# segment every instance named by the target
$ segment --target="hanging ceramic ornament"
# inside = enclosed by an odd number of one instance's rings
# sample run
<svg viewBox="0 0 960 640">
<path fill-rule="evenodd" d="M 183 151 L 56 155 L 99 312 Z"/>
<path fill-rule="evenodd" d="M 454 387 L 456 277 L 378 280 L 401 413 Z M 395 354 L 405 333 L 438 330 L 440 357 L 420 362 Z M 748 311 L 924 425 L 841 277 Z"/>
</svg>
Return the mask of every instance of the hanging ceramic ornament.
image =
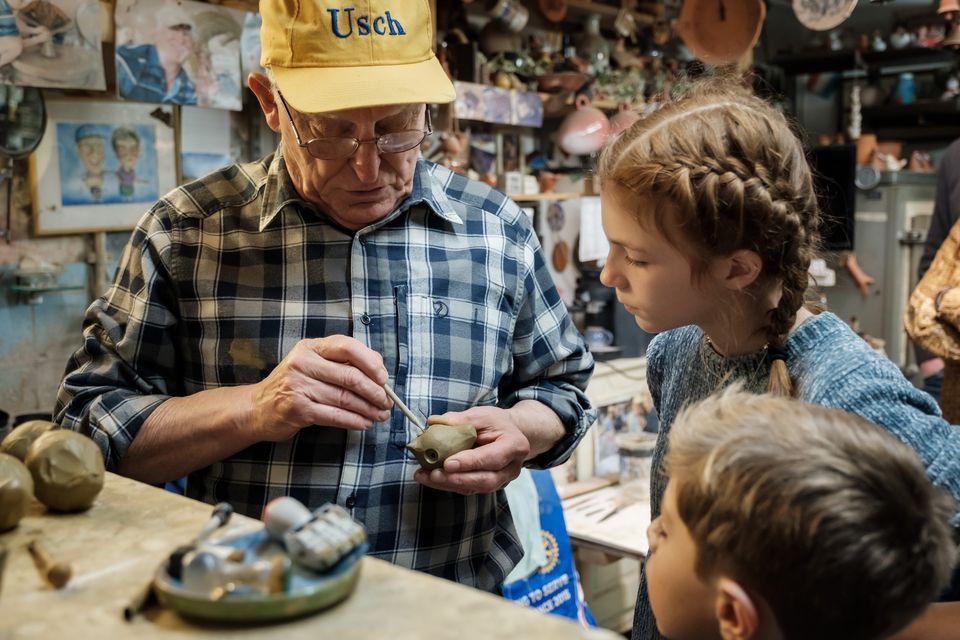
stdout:
<svg viewBox="0 0 960 640">
<path fill-rule="evenodd" d="M 793 0 L 792 5 L 797 18 L 803 25 L 812 30 L 823 31 L 833 29 L 842 23 L 851 15 L 857 4 L 857 0 Z"/>
<path fill-rule="evenodd" d="M 563 240 L 558 240 L 555 244 L 552 254 L 552 264 L 554 268 L 558 273 L 562 273 L 566 269 L 569 264 L 570 256 L 570 249 L 568 244 Z"/>
<path fill-rule="evenodd" d="M 686 46 L 696 58 L 707 64 L 716 66 L 736 63 L 751 50 L 758 40 L 766 14 L 766 8 L 763 0 L 684 0 L 677 24 L 677 31 Z"/>
</svg>

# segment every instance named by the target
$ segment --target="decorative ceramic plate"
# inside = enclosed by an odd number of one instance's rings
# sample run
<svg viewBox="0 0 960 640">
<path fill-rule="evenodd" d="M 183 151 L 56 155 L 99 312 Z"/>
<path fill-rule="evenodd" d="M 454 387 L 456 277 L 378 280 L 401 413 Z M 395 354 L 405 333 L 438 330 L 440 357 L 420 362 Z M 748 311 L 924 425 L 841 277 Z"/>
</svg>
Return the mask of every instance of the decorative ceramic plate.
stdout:
<svg viewBox="0 0 960 640">
<path fill-rule="evenodd" d="M 299 616 L 326 608 L 346 598 L 355 588 L 360 572 L 360 561 L 368 548 L 368 543 L 363 543 L 344 557 L 328 571 L 319 573 L 294 565 L 288 592 L 277 594 L 265 594 L 258 592 L 237 590 L 216 598 L 184 589 L 182 582 L 168 575 L 165 564 L 159 568 L 154 580 L 154 587 L 160 602 L 186 617 L 208 620 L 232 622 L 277 620 Z M 283 551 L 279 545 L 268 538 L 265 530 L 261 529 L 232 539 L 218 540 L 217 544 L 243 550 L 246 562 L 263 559 L 269 559 Z"/>
<path fill-rule="evenodd" d="M 823 31 L 835 28 L 849 17 L 857 5 L 857 0 L 793 0 L 793 9 L 798 19 L 803 25 L 812 30 Z"/>
</svg>

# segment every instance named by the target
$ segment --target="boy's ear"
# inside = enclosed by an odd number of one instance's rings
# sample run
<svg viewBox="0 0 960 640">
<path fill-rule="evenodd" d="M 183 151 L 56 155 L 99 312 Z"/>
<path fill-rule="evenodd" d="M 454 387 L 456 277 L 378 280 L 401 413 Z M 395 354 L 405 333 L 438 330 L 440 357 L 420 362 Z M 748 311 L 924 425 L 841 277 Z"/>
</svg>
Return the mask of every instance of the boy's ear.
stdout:
<svg viewBox="0 0 960 640">
<path fill-rule="evenodd" d="M 725 640 L 748 640 L 757 636 L 759 624 L 759 610 L 752 598 L 737 582 L 722 575 L 718 580 L 716 589 L 717 595 L 715 610 L 721 637 Z"/>
<path fill-rule="evenodd" d="M 713 267 L 714 275 L 727 288 L 733 290 L 742 290 L 748 287 L 758 279 L 762 271 L 763 265 L 762 259 L 756 252 L 746 249 L 740 249 L 725 257 L 717 259 Z"/>
</svg>

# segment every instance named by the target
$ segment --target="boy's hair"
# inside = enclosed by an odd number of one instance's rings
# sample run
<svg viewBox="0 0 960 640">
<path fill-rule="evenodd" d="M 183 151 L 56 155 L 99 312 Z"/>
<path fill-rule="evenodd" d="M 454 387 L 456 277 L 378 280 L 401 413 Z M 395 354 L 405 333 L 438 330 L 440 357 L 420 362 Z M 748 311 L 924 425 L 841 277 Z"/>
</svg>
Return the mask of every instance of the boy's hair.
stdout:
<svg viewBox="0 0 960 640">
<path fill-rule="evenodd" d="M 126 127 L 118 127 L 113 130 L 111 137 L 111 144 L 116 151 L 118 141 L 125 139 L 133 140 L 139 148 L 140 142 L 140 136 L 133 130 Z"/>
<path fill-rule="evenodd" d="M 746 248 L 759 254 L 764 265 L 758 285 L 781 282 L 783 295 L 769 317 L 768 344 L 782 347 L 802 305 L 808 284 L 808 268 L 818 245 L 819 211 L 811 173 L 802 145 L 783 115 L 741 85 L 739 77 L 729 76 L 697 81 L 680 99 L 667 103 L 629 128 L 604 149 L 597 170 L 604 185 L 617 185 L 622 205 L 629 208 L 631 195 L 652 199 L 652 209 L 641 210 L 636 202 L 633 208 L 640 223 L 652 225 L 688 256 L 695 277 L 702 276 L 712 258 Z M 768 390 L 785 395 L 794 393 L 783 360 L 774 360 Z"/>
<path fill-rule="evenodd" d="M 947 583 L 957 556 L 949 522 L 956 509 L 951 497 L 930 483 L 915 452 L 876 426 L 855 415 L 786 398 L 752 394 L 733 388 L 682 411 L 672 428 L 665 467 L 676 487 L 678 512 L 696 544 L 696 572 L 705 581 L 721 571 L 768 602 L 786 639 L 855 640 L 887 637 L 917 616 Z"/>
</svg>

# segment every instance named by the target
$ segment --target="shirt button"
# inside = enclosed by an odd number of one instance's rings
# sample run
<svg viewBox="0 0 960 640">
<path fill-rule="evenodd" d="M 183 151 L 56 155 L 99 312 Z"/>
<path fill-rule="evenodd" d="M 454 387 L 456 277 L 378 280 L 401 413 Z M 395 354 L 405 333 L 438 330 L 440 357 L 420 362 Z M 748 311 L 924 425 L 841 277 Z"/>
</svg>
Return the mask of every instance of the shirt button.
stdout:
<svg viewBox="0 0 960 640">
<path fill-rule="evenodd" d="M 346 508 L 351 509 L 355 506 L 356 502 L 356 500 L 355 496 L 351 495 L 346 498 L 345 503 Z"/>
<path fill-rule="evenodd" d="M 366 313 L 363 313 L 360 318 L 361 323 L 365 325 L 370 325 L 372 321 L 371 317 Z"/>
<path fill-rule="evenodd" d="M 367 242 L 367 240 L 365 236 L 361 236 L 359 239 L 359 243 L 363 246 L 366 246 Z"/>
</svg>

